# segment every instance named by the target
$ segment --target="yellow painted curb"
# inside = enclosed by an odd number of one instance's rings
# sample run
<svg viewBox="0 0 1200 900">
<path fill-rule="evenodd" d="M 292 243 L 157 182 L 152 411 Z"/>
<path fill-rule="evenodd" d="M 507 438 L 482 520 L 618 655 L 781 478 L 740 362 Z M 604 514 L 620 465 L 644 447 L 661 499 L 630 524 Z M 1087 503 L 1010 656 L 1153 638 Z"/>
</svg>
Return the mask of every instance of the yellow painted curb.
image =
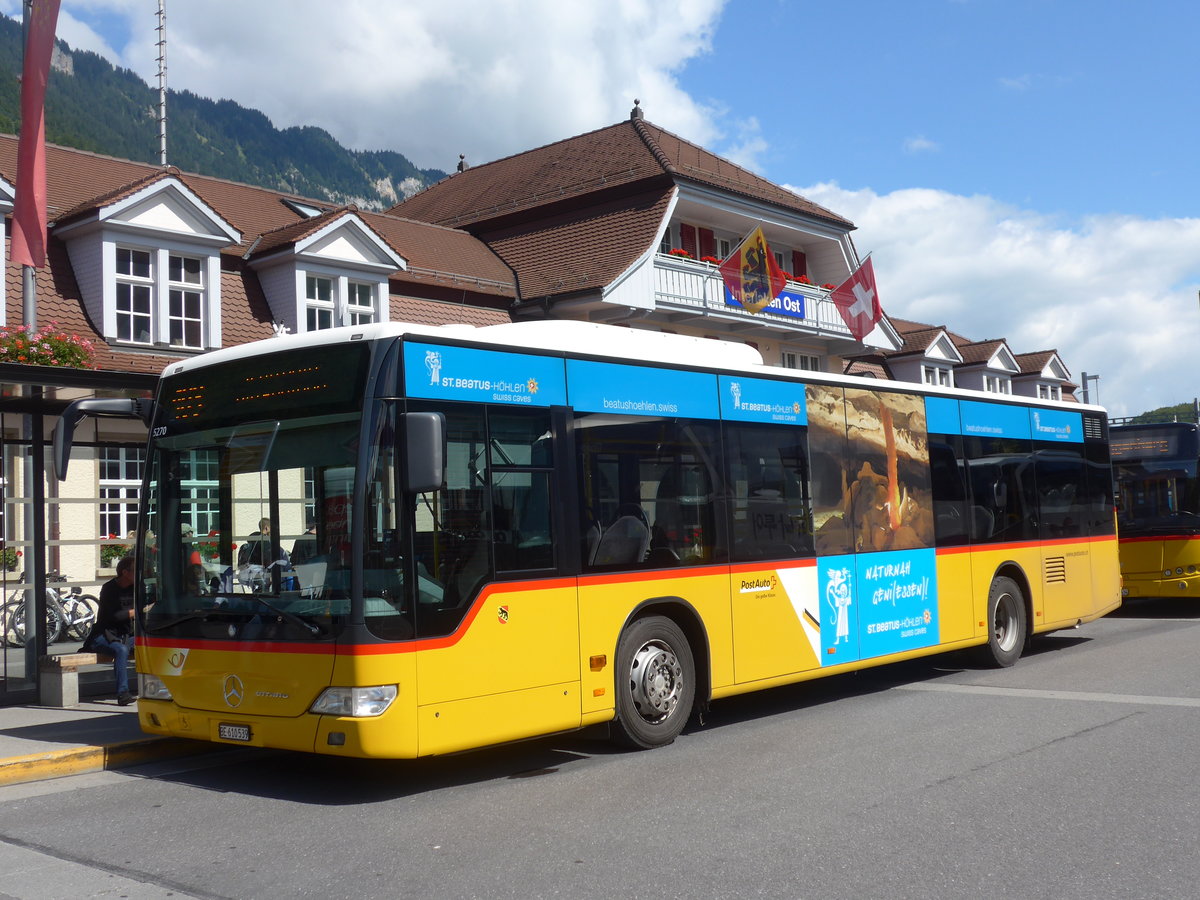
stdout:
<svg viewBox="0 0 1200 900">
<path fill-rule="evenodd" d="M 181 739 L 156 738 L 133 740 L 105 746 L 76 747 L 0 760 L 0 785 L 11 785 L 131 766 L 159 760 L 208 752 L 212 747 L 204 742 Z"/>
</svg>

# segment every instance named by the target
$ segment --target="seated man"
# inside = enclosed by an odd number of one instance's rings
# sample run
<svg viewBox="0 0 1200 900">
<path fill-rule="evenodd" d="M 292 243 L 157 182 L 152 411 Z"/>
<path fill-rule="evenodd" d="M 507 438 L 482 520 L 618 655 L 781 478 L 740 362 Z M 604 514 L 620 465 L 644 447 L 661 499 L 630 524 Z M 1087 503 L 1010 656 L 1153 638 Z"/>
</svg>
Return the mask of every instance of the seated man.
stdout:
<svg viewBox="0 0 1200 900">
<path fill-rule="evenodd" d="M 133 556 L 125 556 L 117 562 L 116 575 L 101 588 L 99 596 L 99 607 L 95 623 L 81 648 L 82 652 L 101 652 L 113 656 L 113 662 L 118 704 L 124 706 L 133 703 L 135 698 L 129 689 L 128 672 L 128 662 L 132 647 L 133 635 L 135 560 Z"/>
</svg>

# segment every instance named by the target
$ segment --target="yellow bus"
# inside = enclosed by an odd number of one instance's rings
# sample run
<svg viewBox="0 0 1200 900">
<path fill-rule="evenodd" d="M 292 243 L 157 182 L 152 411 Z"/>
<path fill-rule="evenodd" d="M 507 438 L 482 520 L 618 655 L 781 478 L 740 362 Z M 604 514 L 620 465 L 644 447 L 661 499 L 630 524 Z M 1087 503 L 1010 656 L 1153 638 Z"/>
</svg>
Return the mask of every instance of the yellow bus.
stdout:
<svg viewBox="0 0 1200 900">
<path fill-rule="evenodd" d="M 154 408 L 138 407 L 151 424 L 139 554 L 137 663 L 140 725 L 150 733 L 346 756 L 404 758 L 446 753 L 603 724 L 625 745 L 650 749 L 673 741 L 693 713 L 720 698 L 895 661 L 974 646 L 993 665 L 1013 665 L 1031 636 L 1102 617 L 1120 603 L 1107 423 L 1102 409 L 768 367 L 749 346 L 577 322 L 540 322 L 474 328 L 381 324 L 277 338 L 176 363 L 164 370 Z"/>
<path fill-rule="evenodd" d="M 1111 451 L 1117 485 L 1119 551 L 1124 597 L 1173 597 L 1195 599 L 1200 597 L 1200 480 L 1197 469 L 1200 458 L 1200 426 L 1192 423 L 1121 424 L 1111 429 Z"/>
</svg>

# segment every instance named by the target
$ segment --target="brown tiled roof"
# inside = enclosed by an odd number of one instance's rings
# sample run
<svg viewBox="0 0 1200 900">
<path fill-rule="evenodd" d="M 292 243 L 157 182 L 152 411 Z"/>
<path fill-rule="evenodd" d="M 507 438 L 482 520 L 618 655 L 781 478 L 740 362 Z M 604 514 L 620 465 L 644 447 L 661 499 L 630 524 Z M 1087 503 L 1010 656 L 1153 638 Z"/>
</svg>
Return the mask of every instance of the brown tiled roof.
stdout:
<svg viewBox="0 0 1200 900">
<path fill-rule="evenodd" d="M 669 188 L 599 206 L 576 209 L 571 213 L 505 231 L 480 234 L 495 252 L 519 274 L 519 288 L 522 299 L 527 300 L 598 289 L 611 283 L 653 245 L 655 236 L 668 210 L 671 194 Z"/>
<path fill-rule="evenodd" d="M 865 377 L 873 377 L 879 379 L 890 379 L 891 375 L 883 362 L 864 359 L 851 359 L 846 362 L 843 370 L 843 374 Z"/>
<path fill-rule="evenodd" d="M 511 322 L 511 318 L 506 311 L 468 305 L 404 297 L 393 297 L 391 311 L 394 320 L 429 325 L 458 324 L 468 324 L 478 327 Z"/>
<path fill-rule="evenodd" d="M 1040 374 L 1053 358 L 1058 356 L 1057 350 L 1047 350 L 1018 354 L 1014 354 L 1014 358 L 1020 369 L 1021 374 Z"/>
<path fill-rule="evenodd" d="M 408 262 L 408 270 L 393 273 L 391 280 L 398 283 L 429 284 L 461 291 L 466 290 L 512 300 L 516 297 L 515 277 L 513 272 L 497 254 L 478 238 L 464 231 L 437 226 L 389 215 L 361 212 L 361 218 Z"/>
<path fill-rule="evenodd" d="M 303 218 L 279 226 L 258 236 L 246 252 L 246 258 L 251 259 L 260 258 L 283 246 L 294 244 L 315 233 L 342 216 L 357 213 L 357 208 L 353 206 L 344 206 L 324 211 L 310 218 Z"/>
<path fill-rule="evenodd" d="M 633 119 L 461 171 L 452 175 L 397 205 L 390 211 L 424 221 L 460 227 L 473 227 L 541 207 L 582 201 L 586 195 L 634 190 L 641 193 L 657 183 L 698 182 L 851 228 L 853 224 L 834 213 L 642 119 Z"/>
<path fill-rule="evenodd" d="M 963 358 L 963 365 L 971 365 L 988 362 L 1001 347 L 1005 346 L 1005 341 L 1001 339 L 992 339 L 983 341 L 957 344 L 958 349 Z"/>
</svg>

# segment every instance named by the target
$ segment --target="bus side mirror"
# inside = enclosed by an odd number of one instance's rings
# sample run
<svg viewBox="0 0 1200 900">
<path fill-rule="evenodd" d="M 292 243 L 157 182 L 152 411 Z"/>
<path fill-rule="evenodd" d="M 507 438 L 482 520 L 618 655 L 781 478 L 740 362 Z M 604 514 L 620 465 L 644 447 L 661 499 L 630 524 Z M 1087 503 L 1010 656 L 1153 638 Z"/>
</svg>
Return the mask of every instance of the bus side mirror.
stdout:
<svg viewBox="0 0 1200 900">
<path fill-rule="evenodd" d="M 445 480 L 446 434 L 445 418 L 443 414 L 430 412 L 411 412 L 402 414 L 406 444 L 403 471 L 404 477 L 403 490 L 412 493 L 432 492 L 441 488 Z"/>
<path fill-rule="evenodd" d="M 65 480 L 72 446 L 75 427 L 87 416 L 97 416 L 102 415 L 141 419 L 148 428 L 153 420 L 155 405 L 151 399 L 115 399 L 83 398 L 70 403 L 55 426 L 53 434 L 53 465 L 58 481 Z"/>
</svg>

